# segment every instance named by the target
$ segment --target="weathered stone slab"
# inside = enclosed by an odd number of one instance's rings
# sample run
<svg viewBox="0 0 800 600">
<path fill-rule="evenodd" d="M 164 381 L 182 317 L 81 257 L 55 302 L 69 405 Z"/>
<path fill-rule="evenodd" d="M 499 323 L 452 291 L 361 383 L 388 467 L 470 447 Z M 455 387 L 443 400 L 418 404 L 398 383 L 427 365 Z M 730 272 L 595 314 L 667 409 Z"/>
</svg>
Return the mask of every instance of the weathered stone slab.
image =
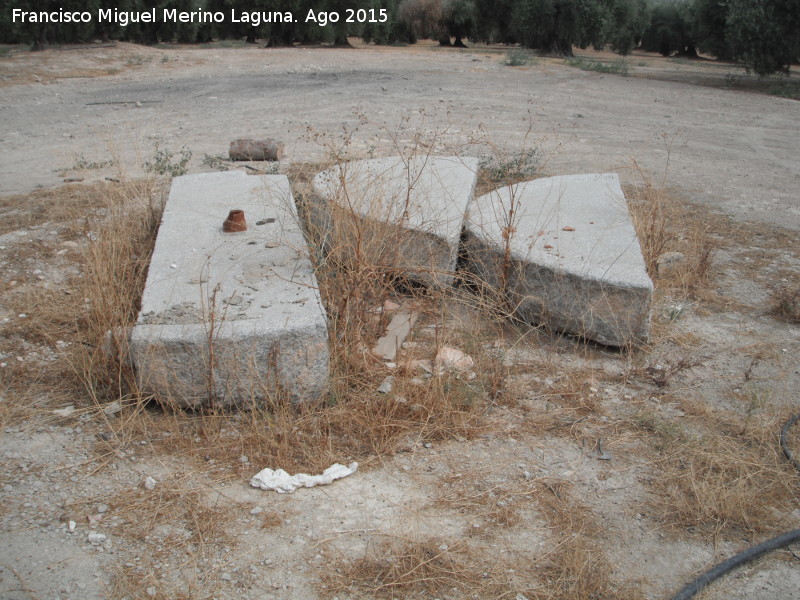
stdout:
<svg viewBox="0 0 800 600">
<path fill-rule="evenodd" d="M 645 341 L 648 336 L 653 285 L 647 273 L 636 233 L 616 174 L 591 174 L 544 178 L 503 188 L 480 197 L 470 206 L 464 242 L 469 270 L 480 280 L 505 293 L 511 309 L 523 320 L 545 324 L 555 330 L 576 334 L 607 345 L 622 346 Z"/>
<path fill-rule="evenodd" d="M 295 402 L 318 398 L 326 388 L 329 364 L 326 320 L 287 178 L 283 176 L 249 176 L 239 171 L 177 177 L 173 181 L 156 242 L 138 319 L 131 336 L 132 357 L 141 386 L 164 402 L 172 402 L 182 407 L 195 407 L 212 401 L 217 405 L 244 405 L 260 402 L 279 385 Z M 244 210 L 248 231 L 223 234 L 222 225 L 231 209 Z"/>
<path fill-rule="evenodd" d="M 477 158 L 417 156 L 409 159 L 396 157 L 349 162 L 318 174 L 313 182 L 317 205 L 310 210 L 311 221 L 317 238 L 323 239 L 327 249 L 348 250 L 353 256 L 357 253 L 372 264 L 385 267 L 386 271 L 437 286 L 449 285 L 453 279 L 466 209 L 472 198 L 478 170 Z"/>
</svg>

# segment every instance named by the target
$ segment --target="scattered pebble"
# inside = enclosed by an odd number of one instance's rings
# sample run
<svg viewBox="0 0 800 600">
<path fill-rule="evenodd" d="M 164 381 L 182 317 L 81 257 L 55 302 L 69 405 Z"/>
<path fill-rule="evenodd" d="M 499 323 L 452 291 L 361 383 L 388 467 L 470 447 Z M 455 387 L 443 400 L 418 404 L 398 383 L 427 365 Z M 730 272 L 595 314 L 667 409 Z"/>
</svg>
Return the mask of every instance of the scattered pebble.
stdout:
<svg viewBox="0 0 800 600">
<path fill-rule="evenodd" d="M 99 533 L 94 532 L 90 532 L 87 537 L 88 541 L 91 545 L 99 545 L 104 543 L 108 539 L 106 535 Z"/>
<path fill-rule="evenodd" d="M 394 379 L 394 376 L 387 376 L 380 385 L 377 390 L 379 393 L 386 394 L 390 393 L 392 391 Z"/>
<path fill-rule="evenodd" d="M 60 417 L 68 417 L 74 413 L 76 409 L 74 405 L 70 405 L 60 409 L 56 409 L 52 411 L 53 414 Z"/>
<path fill-rule="evenodd" d="M 443 371 L 469 371 L 474 365 L 474 359 L 457 348 L 455 348 L 445 346 L 440 349 L 435 358 L 434 363 L 437 374 Z"/>
<path fill-rule="evenodd" d="M 149 476 L 144 480 L 143 484 L 145 489 L 150 490 L 154 490 L 157 484 L 157 481 L 153 478 Z"/>
<path fill-rule="evenodd" d="M 119 401 L 114 401 L 109 404 L 103 409 L 103 413 L 107 416 L 113 416 L 117 414 L 122 411 L 122 407 Z"/>
<path fill-rule="evenodd" d="M 250 510 L 250 515 L 256 515 L 260 514 L 264 509 L 258 505 Z"/>
</svg>

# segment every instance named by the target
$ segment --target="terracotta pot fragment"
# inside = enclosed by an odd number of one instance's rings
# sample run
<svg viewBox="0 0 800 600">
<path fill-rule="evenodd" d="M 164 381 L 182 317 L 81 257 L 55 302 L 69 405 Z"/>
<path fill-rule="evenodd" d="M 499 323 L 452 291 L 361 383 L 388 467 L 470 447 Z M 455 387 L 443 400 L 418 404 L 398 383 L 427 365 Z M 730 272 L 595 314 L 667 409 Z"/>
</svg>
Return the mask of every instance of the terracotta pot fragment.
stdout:
<svg viewBox="0 0 800 600">
<path fill-rule="evenodd" d="M 240 209 L 236 209 L 230 211 L 228 216 L 223 223 L 223 232 L 227 233 L 238 232 L 243 232 L 247 230 L 247 223 L 246 223 L 244 211 Z"/>
</svg>

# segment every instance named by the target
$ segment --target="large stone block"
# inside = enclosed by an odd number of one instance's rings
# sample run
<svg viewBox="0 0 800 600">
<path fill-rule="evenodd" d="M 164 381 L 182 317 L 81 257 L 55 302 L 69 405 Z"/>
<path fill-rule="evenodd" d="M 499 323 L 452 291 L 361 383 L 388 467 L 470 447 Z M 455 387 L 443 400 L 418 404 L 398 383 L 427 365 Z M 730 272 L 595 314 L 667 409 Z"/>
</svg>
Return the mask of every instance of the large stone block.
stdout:
<svg viewBox="0 0 800 600">
<path fill-rule="evenodd" d="M 555 330 L 576 334 L 607 345 L 622 346 L 644 342 L 648 336 L 653 285 L 647 273 L 636 233 L 616 174 L 586 174 L 538 179 L 506 187 L 477 198 L 469 208 L 464 244 L 468 268 L 479 280 L 504 294 L 510 309 L 527 322 L 542 323 Z"/>
<path fill-rule="evenodd" d="M 327 251 L 334 250 L 351 257 L 355 256 L 389 272 L 437 286 L 449 285 L 453 279 L 466 209 L 472 198 L 477 177 L 478 163 L 477 158 L 416 156 L 409 159 L 398 157 L 348 162 L 318 174 L 313 181 L 315 200 L 309 211 L 312 230 Z"/>
<path fill-rule="evenodd" d="M 329 365 L 326 319 L 287 177 L 283 176 L 249 176 L 239 171 L 177 177 L 173 181 L 153 253 L 139 316 L 131 336 L 132 357 L 141 387 L 164 401 L 191 408 L 213 401 L 218 406 L 245 405 L 260 402 L 278 386 L 296 402 L 318 398 L 326 389 Z M 231 209 L 243 209 L 248 226 L 245 232 L 223 233 L 222 224 Z"/>
</svg>

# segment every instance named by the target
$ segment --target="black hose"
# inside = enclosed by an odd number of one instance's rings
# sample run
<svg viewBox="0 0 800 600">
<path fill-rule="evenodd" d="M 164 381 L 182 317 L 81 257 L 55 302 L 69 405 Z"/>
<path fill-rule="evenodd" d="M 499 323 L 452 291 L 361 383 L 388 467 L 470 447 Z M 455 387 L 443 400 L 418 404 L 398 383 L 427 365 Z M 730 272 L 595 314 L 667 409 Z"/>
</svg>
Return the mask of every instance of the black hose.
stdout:
<svg viewBox="0 0 800 600">
<path fill-rule="evenodd" d="M 708 570 L 682 589 L 672 600 L 688 600 L 713 581 L 741 565 L 757 558 L 767 553 L 784 547 L 796 542 L 800 541 L 800 529 L 795 529 L 752 547 L 732 557 Z"/>
<path fill-rule="evenodd" d="M 794 457 L 789 448 L 786 440 L 789 430 L 800 418 L 800 412 L 791 417 L 784 425 L 781 430 L 780 437 L 780 444 L 783 452 L 786 457 L 796 469 L 800 471 L 800 462 Z"/>
<path fill-rule="evenodd" d="M 800 528 L 795 530 L 782 534 L 739 553 L 705 572 L 683 588 L 672 600 L 687 600 L 691 598 L 710 583 L 741 565 L 756 559 L 765 554 L 800 541 Z M 780 437 L 780 444 L 784 454 L 796 469 L 800 470 L 800 461 L 794 458 L 786 441 L 789 429 L 800 420 L 800 412 L 791 417 L 782 427 Z"/>
</svg>

